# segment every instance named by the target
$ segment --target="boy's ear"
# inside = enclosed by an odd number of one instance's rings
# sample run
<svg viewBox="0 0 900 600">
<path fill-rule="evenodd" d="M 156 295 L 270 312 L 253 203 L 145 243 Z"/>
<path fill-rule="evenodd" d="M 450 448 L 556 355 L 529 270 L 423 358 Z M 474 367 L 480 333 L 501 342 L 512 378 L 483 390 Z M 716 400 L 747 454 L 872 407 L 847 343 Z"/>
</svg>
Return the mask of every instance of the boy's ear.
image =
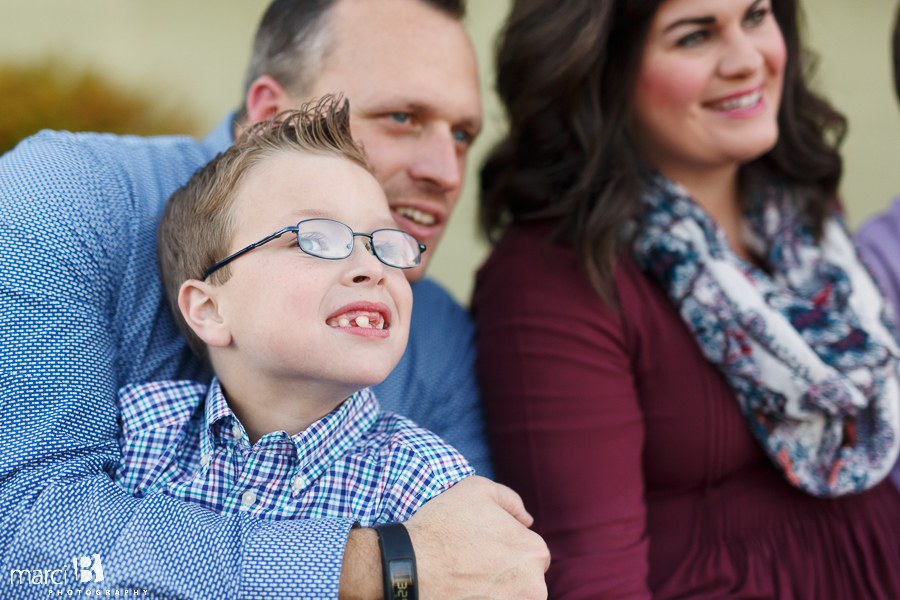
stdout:
<svg viewBox="0 0 900 600">
<path fill-rule="evenodd" d="M 248 125 L 271 119 L 281 112 L 291 108 L 290 99 L 282 86 L 273 78 L 267 75 L 262 75 L 252 83 L 247 93 L 246 104 Z"/>
<path fill-rule="evenodd" d="M 225 347 L 231 343 L 231 335 L 226 322 L 220 313 L 216 295 L 216 287 L 206 282 L 192 279 L 184 282 L 179 289 L 178 304 L 181 313 L 188 325 L 201 340 L 209 346 L 218 347 Z"/>
</svg>

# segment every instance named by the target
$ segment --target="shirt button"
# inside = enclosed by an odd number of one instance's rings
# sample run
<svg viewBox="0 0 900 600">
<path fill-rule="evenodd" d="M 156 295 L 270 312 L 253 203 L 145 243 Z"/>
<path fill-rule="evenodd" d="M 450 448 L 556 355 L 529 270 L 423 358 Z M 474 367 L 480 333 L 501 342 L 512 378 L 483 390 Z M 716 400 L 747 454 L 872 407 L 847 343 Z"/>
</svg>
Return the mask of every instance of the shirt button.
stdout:
<svg viewBox="0 0 900 600">
<path fill-rule="evenodd" d="M 206 467 L 209 463 L 211 459 L 211 454 L 205 454 L 201 457 L 200 462 L 202 467 Z"/>
<path fill-rule="evenodd" d="M 246 490 L 242 495 L 241 499 L 243 505 L 248 507 L 253 505 L 257 500 L 257 496 L 254 490 Z"/>
<path fill-rule="evenodd" d="M 241 428 L 239 424 L 235 424 L 232 429 L 232 431 L 234 438 L 239 442 L 242 438 L 242 432 Z"/>
<path fill-rule="evenodd" d="M 303 481 L 301 477 L 297 476 L 293 478 L 292 482 L 292 486 L 295 491 L 296 491 L 300 490 L 303 486 Z"/>
</svg>

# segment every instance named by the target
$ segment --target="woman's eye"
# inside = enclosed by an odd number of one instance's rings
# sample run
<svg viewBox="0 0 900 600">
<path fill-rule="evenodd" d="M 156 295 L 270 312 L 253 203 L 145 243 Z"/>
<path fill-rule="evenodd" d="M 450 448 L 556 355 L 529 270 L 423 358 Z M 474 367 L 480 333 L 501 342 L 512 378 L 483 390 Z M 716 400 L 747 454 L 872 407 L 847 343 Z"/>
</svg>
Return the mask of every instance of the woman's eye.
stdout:
<svg viewBox="0 0 900 600">
<path fill-rule="evenodd" d="M 700 30 L 682 37 L 677 44 L 680 47 L 690 48 L 699 46 L 708 40 L 710 36 L 709 32 L 705 30 Z"/>
<path fill-rule="evenodd" d="M 769 11 L 768 9 L 756 9 L 747 14 L 744 20 L 744 24 L 747 26 L 756 26 L 762 23 L 765 19 Z"/>
</svg>

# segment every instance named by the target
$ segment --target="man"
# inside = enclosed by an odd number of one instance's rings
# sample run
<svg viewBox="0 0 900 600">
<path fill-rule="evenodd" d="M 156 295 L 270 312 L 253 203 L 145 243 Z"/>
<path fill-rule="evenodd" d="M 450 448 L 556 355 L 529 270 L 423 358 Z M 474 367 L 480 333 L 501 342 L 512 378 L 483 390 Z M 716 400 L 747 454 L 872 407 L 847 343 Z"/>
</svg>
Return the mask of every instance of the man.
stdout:
<svg viewBox="0 0 900 600">
<path fill-rule="evenodd" d="M 392 0 L 377 2 L 274 2 L 264 16 L 257 35 L 246 83 L 245 103 L 237 118 L 237 127 L 272 118 L 281 111 L 299 108 L 302 103 L 329 93 L 342 93 L 350 100 L 353 135 L 366 151 L 387 196 L 398 225 L 428 247 L 421 266 L 407 273 L 414 286 L 414 320 L 409 351 L 389 379 L 374 390 L 385 409 L 402 414 L 429 428 L 460 450 L 480 475 L 491 477 L 492 473 L 474 367 L 474 331 L 468 316 L 437 283 L 421 279 L 460 194 L 465 170 L 466 151 L 481 128 L 481 111 L 475 57 L 468 36 L 459 21 L 464 5 L 458 0 L 405 3 Z M 298 40 L 286 23 L 303 23 L 308 34 Z M 391 57 L 402 57 L 402 65 Z"/>
<path fill-rule="evenodd" d="M 260 521 L 240 515 L 226 519 L 167 497 L 130 498 L 106 477 L 118 460 L 117 428 L 113 397 L 118 386 L 130 381 L 206 377 L 206 369 L 191 355 L 164 305 L 155 268 L 155 220 L 167 196 L 233 139 L 229 122 L 200 143 L 184 138 L 119 138 L 93 135 L 41 134 L 0 159 L 0 439 L 0 506 L 5 524 L 0 530 L 0 550 L 11 573 L 2 597 L 46 596 L 64 575 L 69 589 L 147 590 L 150 597 L 330 597 L 381 598 L 382 587 L 380 555 L 375 533 L 342 520 Z M 254 57 L 241 124 L 264 118 L 324 92 L 344 92 L 351 101 L 354 133 L 365 147 L 401 224 L 433 248 L 459 193 L 466 151 L 481 122 L 472 49 L 460 24 L 462 9 L 456 2 L 431 0 L 276 0 L 264 18 L 257 48 L 266 47 L 264 32 L 274 25 L 274 42 Z M 470 478 L 427 504 L 407 524 L 417 558 L 421 598 L 529 598 L 546 596 L 542 575 L 548 560 L 544 543 L 509 516 L 524 510 L 513 492 L 482 479 Z M 470 388 L 471 330 L 444 292 L 426 279 L 416 284 L 412 330 L 431 321 L 431 329 L 420 329 L 426 342 L 411 342 L 402 362 L 409 366 L 377 390 L 387 411 L 431 405 L 428 415 L 399 410 L 458 444 L 478 468 L 479 420 L 475 407 L 455 395 L 431 394 L 448 378 L 456 389 Z M 474 411 L 476 426 L 463 426 L 456 442 L 447 424 L 471 420 Z M 450 354 L 427 354 L 435 345 Z"/>
</svg>

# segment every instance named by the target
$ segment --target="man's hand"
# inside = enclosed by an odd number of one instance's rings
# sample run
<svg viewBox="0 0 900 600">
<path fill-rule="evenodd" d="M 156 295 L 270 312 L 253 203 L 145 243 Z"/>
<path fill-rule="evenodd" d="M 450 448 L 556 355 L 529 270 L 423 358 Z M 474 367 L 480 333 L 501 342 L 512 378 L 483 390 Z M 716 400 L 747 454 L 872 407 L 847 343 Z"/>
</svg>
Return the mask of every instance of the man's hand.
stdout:
<svg viewBox="0 0 900 600">
<path fill-rule="evenodd" d="M 549 550 L 541 537 L 526 528 L 534 520 L 525 510 L 520 497 L 512 489 L 474 475 L 462 481 L 424 505 L 406 524 L 415 549 L 419 582 L 419 597 L 423 600 L 459 600 L 463 599 L 518 600 L 547 599 L 547 593 L 544 574 L 550 563 Z"/>
</svg>

